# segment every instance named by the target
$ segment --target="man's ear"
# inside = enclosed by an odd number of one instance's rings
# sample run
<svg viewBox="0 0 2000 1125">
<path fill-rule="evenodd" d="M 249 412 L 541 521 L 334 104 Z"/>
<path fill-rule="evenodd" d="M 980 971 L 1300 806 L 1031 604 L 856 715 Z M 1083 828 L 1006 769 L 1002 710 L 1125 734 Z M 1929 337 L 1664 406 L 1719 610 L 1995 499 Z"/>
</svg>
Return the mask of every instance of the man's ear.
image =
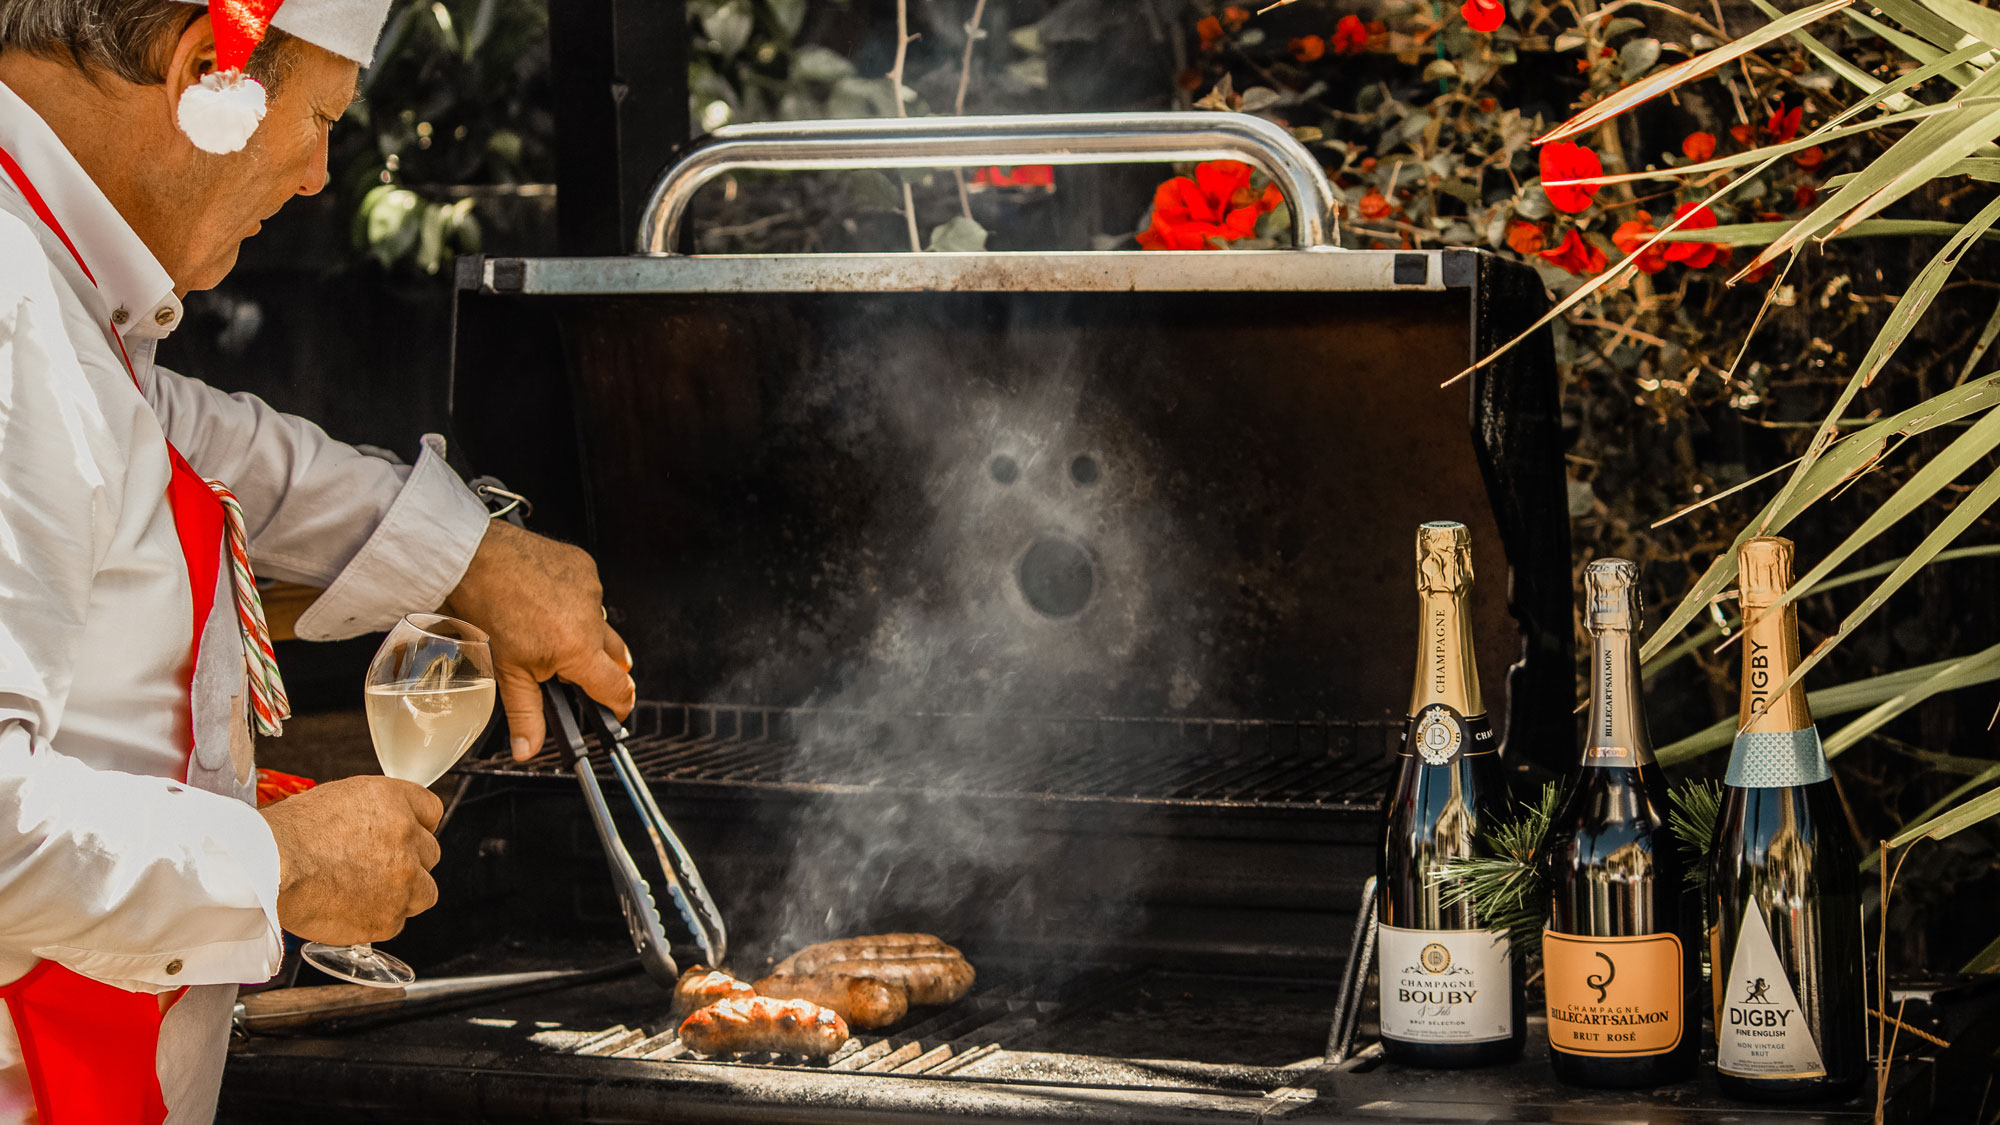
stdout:
<svg viewBox="0 0 2000 1125">
<path fill-rule="evenodd" d="M 188 24 L 173 43 L 167 65 L 163 68 L 166 108 L 170 118 L 177 116 L 181 96 L 188 87 L 196 85 L 215 68 L 216 46 L 210 16 L 204 12 Z"/>
</svg>

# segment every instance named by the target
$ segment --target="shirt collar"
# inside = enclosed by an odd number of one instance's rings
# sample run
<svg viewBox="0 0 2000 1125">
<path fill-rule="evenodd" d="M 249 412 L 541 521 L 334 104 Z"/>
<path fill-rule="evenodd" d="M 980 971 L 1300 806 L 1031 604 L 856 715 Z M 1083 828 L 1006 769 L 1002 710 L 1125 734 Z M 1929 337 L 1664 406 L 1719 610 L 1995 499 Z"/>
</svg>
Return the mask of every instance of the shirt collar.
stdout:
<svg viewBox="0 0 2000 1125">
<path fill-rule="evenodd" d="M 166 336 L 181 323 L 185 311 L 173 292 L 173 279 L 38 113 L 4 84 L 0 82 L 0 144 L 20 166 L 96 280 L 95 298 L 101 305 L 100 313 L 125 336 L 155 339 Z M 68 254 L 58 246 L 52 253 Z"/>
</svg>

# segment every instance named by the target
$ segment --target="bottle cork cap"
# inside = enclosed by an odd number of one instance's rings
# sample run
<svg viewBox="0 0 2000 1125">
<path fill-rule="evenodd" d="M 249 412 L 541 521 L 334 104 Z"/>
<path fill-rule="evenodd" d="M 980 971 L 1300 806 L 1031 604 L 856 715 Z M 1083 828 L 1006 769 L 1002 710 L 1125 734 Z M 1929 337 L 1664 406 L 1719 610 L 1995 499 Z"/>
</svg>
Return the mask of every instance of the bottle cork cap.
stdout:
<svg viewBox="0 0 2000 1125">
<path fill-rule="evenodd" d="M 1636 631 L 1640 625 L 1641 597 L 1638 586 L 1639 568 L 1635 562 L 1619 558 L 1604 558 L 1592 562 L 1586 567 L 1584 577 L 1586 593 L 1586 626 L 1593 633 L 1609 630 Z"/>
<path fill-rule="evenodd" d="M 1739 550 L 1739 578 L 1742 606 L 1765 606 L 1776 602 L 1793 582 L 1794 543 L 1782 537 L 1765 536 L 1748 539 Z"/>
<path fill-rule="evenodd" d="M 1458 594 L 1467 591 L 1474 578 L 1469 546 L 1469 529 L 1461 523 L 1450 521 L 1432 521 L 1420 525 L 1417 534 L 1417 584 L 1419 591 L 1425 593 Z"/>
</svg>

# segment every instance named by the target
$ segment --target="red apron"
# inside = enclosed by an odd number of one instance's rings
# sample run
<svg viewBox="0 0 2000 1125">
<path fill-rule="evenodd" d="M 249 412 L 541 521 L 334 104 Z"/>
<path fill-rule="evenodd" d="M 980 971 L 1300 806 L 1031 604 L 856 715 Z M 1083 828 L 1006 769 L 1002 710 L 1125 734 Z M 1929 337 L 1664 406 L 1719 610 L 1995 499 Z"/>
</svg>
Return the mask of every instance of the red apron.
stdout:
<svg viewBox="0 0 2000 1125">
<path fill-rule="evenodd" d="M 39 1125 L 158 1125 L 167 1115 L 157 1071 L 158 1042 L 163 1014 L 176 998 L 115 988 L 44 959 L 16 982 L 0 987 L 18 1039 L 38 1111 Z M 219 579 L 225 515 L 220 500 L 169 443 L 171 473 L 167 494 L 192 589 L 193 630 L 188 664 L 190 683 Z M 5 150 L 0 148 L 0 166 L 94 284 L 94 276 L 21 168 Z M 107 323 L 107 331 L 137 383 L 116 326 Z"/>
</svg>

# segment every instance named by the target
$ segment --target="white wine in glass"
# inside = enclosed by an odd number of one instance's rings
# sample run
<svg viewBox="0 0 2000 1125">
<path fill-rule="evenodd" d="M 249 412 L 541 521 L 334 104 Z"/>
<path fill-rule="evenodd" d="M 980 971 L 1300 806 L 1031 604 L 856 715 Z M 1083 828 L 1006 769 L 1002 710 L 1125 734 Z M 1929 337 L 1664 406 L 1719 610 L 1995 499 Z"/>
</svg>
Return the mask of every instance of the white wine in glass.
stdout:
<svg viewBox="0 0 2000 1125">
<path fill-rule="evenodd" d="M 363 694 L 371 737 L 384 775 L 428 787 L 447 771 L 485 728 L 492 714 L 496 688 L 488 635 L 467 623 L 437 614 L 407 614 L 391 631 L 369 665 Z M 380 987 L 403 987 L 413 982 L 416 974 L 401 960 L 365 944 L 337 946 L 311 941 L 301 949 L 306 961 L 325 973 L 354 983 Z"/>
</svg>

